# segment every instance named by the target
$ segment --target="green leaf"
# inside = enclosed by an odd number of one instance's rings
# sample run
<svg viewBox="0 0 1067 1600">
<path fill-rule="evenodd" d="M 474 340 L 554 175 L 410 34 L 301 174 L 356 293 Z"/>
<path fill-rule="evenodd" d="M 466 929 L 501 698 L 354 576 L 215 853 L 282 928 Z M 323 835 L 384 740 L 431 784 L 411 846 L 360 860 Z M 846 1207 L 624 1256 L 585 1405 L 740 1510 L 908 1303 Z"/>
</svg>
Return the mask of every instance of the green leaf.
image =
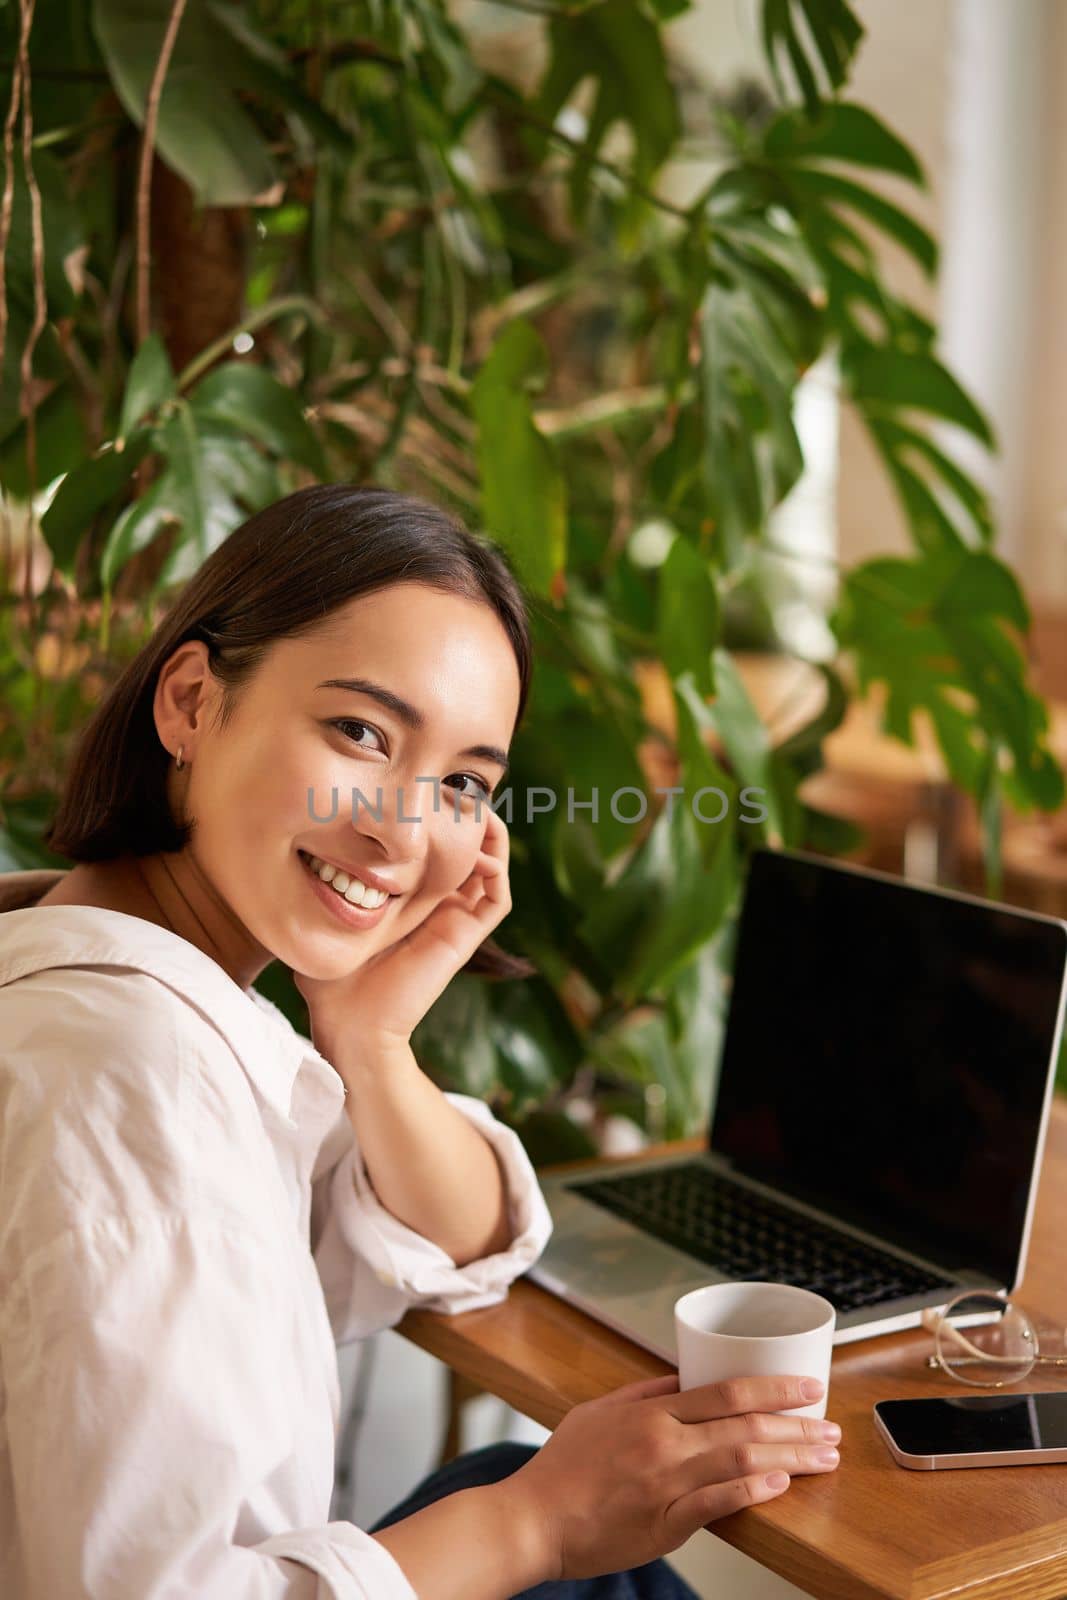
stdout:
<svg viewBox="0 0 1067 1600">
<path fill-rule="evenodd" d="M 688 1101 L 682 1132 L 687 1133 L 706 1126 L 723 1047 L 729 1001 L 728 955 L 724 947 L 728 937 L 725 925 L 723 931 L 702 947 L 691 961 L 678 972 L 666 998 L 665 1014 L 670 1024 L 673 1057 Z"/>
<path fill-rule="evenodd" d="M 43 136 L 89 121 L 99 106 L 101 63 L 92 39 L 87 10 L 82 0 L 36 0 L 30 42 L 32 74 L 32 116 L 35 151 L 40 150 Z M 16 57 L 21 7 L 7 3 L 0 5 L 0 102 L 6 109 L 10 103 L 11 67 Z"/>
<path fill-rule="evenodd" d="M 798 193 L 791 202 L 820 268 L 828 296 L 825 315 L 829 324 L 839 333 L 844 344 L 886 343 L 912 350 L 932 349 L 935 341 L 935 326 L 912 306 L 891 294 L 881 276 L 878 257 L 869 239 L 858 232 L 837 208 L 807 203 Z M 853 311 L 853 302 L 859 302 L 860 315 Z M 788 185 L 788 173 L 783 173 L 783 182 Z"/>
<path fill-rule="evenodd" d="M 237 427 L 264 445 L 280 458 L 294 461 L 320 476 L 325 473 L 325 465 L 317 438 L 304 416 L 298 396 L 282 385 L 265 367 L 249 362 L 231 362 L 213 370 L 199 383 L 190 398 L 193 413 L 198 422 L 220 422 Z"/>
<path fill-rule="evenodd" d="M 530 324 L 520 319 L 509 324 L 494 345 L 472 388 L 472 407 L 478 426 L 478 456 L 482 482 L 483 520 L 489 532 L 513 555 L 521 577 L 539 594 L 548 596 L 554 576 L 562 570 L 566 557 L 567 519 L 565 483 L 552 444 L 537 430 L 529 397 L 530 386 L 542 383 L 548 364 L 544 343 Z"/>
<path fill-rule="evenodd" d="M 406 0 L 416 18 L 427 49 L 437 60 L 443 70 L 444 82 L 441 100 L 445 110 L 453 116 L 469 103 L 483 82 L 483 75 L 462 33 L 443 12 L 437 0 Z"/>
<path fill-rule="evenodd" d="M 855 14 L 845 0 L 800 0 L 804 18 L 821 60 L 831 86 L 836 89 L 843 86 L 859 43 L 865 31 Z"/>
<path fill-rule="evenodd" d="M 954 613 L 944 619 L 945 632 L 961 665 L 963 679 L 971 692 L 991 745 L 1004 744 L 1012 756 L 1011 777 L 1015 804 L 1052 810 L 1062 803 L 1064 791 L 1063 775 L 1045 740 L 1047 714 L 1041 701 L 1026 688 L 1024 659 L 1006 637 L 995 618 L 976 614 L 966 619 Z"/>
<path fill-rule="evenodd" d="M 776 752 L 779 758 L 792 764 L 805 775 L 822 765 L 821 748 L 824 740 L 841 725 L 848 708 L 849 695 L 841 676 L 834 668 L 821 662 L 815 667 L 824 680 L 827 692 L 824 704 L 811 720 L 779 745 Z"/>
<path fill-rule="evenodd" d="M 811 299 L 822 287 L 822 274 L 808 244 L 791 218 L 775 225 L 746 213 L 719 215 L 714 227 L 711 243 L 717 259 L 725 255 L 733 270 L 760 274 L 754 285 L 767 302 L 768 312 L 776 300 L 784 301 L 789 313 L 788 321 L 798 324 L 794 329 L 781 324 L 782 337 L 795 341 L 796 348 L 814 359 L 821 341 L 809 336 L 818 326 L 818 317 Z"/>
<path fill-rule="evenodd" d="M 781 845 L 785 837 L 785 820 L 778 793 L 778 783 L 766 726 L 751 699 L 729 650 L 718 648 L 714 656 L 714 669 L 717 688 L 716 698 L 709 709 L 710 718 L 726 751 L 734 774 L 746 785 L 761 789 L 763 802 L 768 812 L 768 822 L 757 826 L 769 828 L 772 843 Z"/>
<path fill-rule="evenodd" d="M 71 462 L 84 456 L 88 448 L 83 410 L 72 383 L 58 383 L 49 391 L 45 384 L 45 398 L 39 399 L 36 409 L 36 471 L 31 484 L 27 454 L 27 430 L 25 422 L 13 430 L 0 444 L 0 487 L 9 499 L 24 501 L 67 471 Z M 38 375 L 43 364 L 34 359 L 34 373 Z M 13 398 L 19 393 L 17 384 L 13 391 Z M 55 348 L 54 338 L 48 342 Z"/>
<path fill-rule="evenodd" d="M 937 268 L 938 250 L 936 242 L 927 230 L 906 212 L 866 187 L 839 174 L 810 167 L 789 167 L 786 180 L 805 203 L 842 205 L 862 215 L 897 242 L 916 259 L 928 275 L 933 275 Z"/>
<path fill-rule="evenodd" d="M 906 454 L 917 456 L 932 469 L 936 489 L 938 478 L 946 486 L 970 520 L 984 544 L 991 544 L 994 534 L 992 514 L 986 493 L 924 434 L 897 421 L 878 416 L 865 418 L 873 437 L 889 463 L 899 467 L 905 465 L 903 458 Z"/>
<path fill-rule="evenodd" d="M 820 92 L 814 69 L 800 42 L 788 0 L 764 0 L 764 38 L 765 52 L 780 94 L 784 99 L 789 92 L 780 71 L 779 57 L 783 49 L 791 64 L 809 117 L 817 116 L 820 106 Z"/>
<path fill-rule="evenodd" d="M 994 443 L 992 430 L 986 418 L 956 380 L 934 356 L 925 352 L 909 352 L 894 348 L 867 345 L 851 348 L 847 354 L 846 376 L 851 397 L 862 407 L 910 407 L 952 421 L 973 434 L 991 448 Z"/>
<path fill-rule="evenodd" d="M 536 1168 L 564 1161 L 585 1159 L 599 1154 L 598 1146 L 589 1133 L 563 1112 L 537 1108 L 514 1127 L 532 1164 Z"/>
<path fill-rule="evenodd" d="M 48 314 L 52 319 L 75 314 L 78 302 L 76 287 L 80 281 L 79 263 L 88 250 L 84 224 L 69 195 L 66 175 L 60 162 L 47 151 L 34 150 L 32 160 L 33 174 L 40 194 L 42 231 L 44 238 L 44 277 Z M 34 288 L 31 204 L 21 149 L 15 151 L 10 220 L 4 274 L 9 296 L 32 315 Z M 0 156 L 0 191 L 5 186 L 6 164 Z"/>
<path fill-rule="evenodd" d="M 580 902 L 602 890 L 604 880 L 604 865 L 598 845 L 596 827 L 585 814 L 576 814 L 573 821 L 569 821 L 564 813 L 556 812 L 552 832 L 551 859 L 555 881 L 561 893 L 574 901 Z"/>
<path fill-rule="evenodd" d="M 190 422 L 195 424 L 195 476 L 190 472 L 190 484 L 184 495 L 196 494 L 196 503 L 188 511 L 187 526 L 200 528 L 196 538 L 184 538 L 169 554 L 156 582 L 159 590 L 191 579 L 199 566 L 247 515 L 278 499 L 281 492 L 276 465 L 251 442 L 221 422 L 196 418 L 190 413 Z"/>
<path fill-rule="evenodd" d="M 100 558 L 100 581 L 105 590 L 111 590 L 119 573 L 138 551 L 147 548 L 164 526 L 176 519 L 168 502 L 172 497 L 173 485 L 165 474 L 153 483 L 143 496 L 125 509 L 113 525 Z"/>
<path fill-rule="evenodd" d="M 708 565 L 683 536 L 677 535 L 660 569 L 658 616 L 658 634 L 661 655 L 673 678 L 691 669 L 700 694 L 712 695 L 715 688 L 711 656 L 718 641 L 720 625 L 717 589 Z"/>
<path fill-rule="evenodd" d="M 605 862 L 614 859 L 620 851 L 629 848 L 645 826 L 642 819 L 643 801 L 648 799 L 648 784 L 631 742 L 627 741 L 612 721 L 598 728 L 589 727 L 588 714 L 583 728 L 572 719 L 560 728 L 560 746 L 564 768 L 558 788 L 564 808 L 559 826 L 572 831 L 574 826 L 567 819 L 570 807 L 566 791 L 573 786 L 575 823 L 581 828 L 583 815 L 591 819 L 592 813 L 579 811 L 578 805 L 597 796 L 597 822 L 590 824 L 597 840 L 600 859 Z M 573 841 L 568 852 L 569 867 L 574 868 L 576 849 Z"/>
<path fill-rule="evenodd" d="M 156 148 L 169 166 L 189 183 L 201 205 L 234 206 L 260 202 L 275 190 L 279 175 L 266 143 L 253 120 L 234 93 L 235 65 L 243 57 L 239 45 L 219 27 L 206 0 L 189 0 L 180 26 L 159 105 Z M 169 0 L 92 0 L 93 28 L 115 90 L 130 117 L 142 127 L 145 107 L 171 8 Z"/>
<path fill-rule="evenodd" d="M 1010 569 L 989 552 L 976 552 L 968 555 L 961 561 L 936 602 L 935 614 L 942 622 L 957 617 L 967 618 L 979 613 L 1003 618 L 1025 634 L 1030 628 L 1030 613 L 1018 581 Z"/>
<path fill-rule="evenodd" d="M 585 942 L 602 953 L 614 973 L 614 989 L 625 1003 L 635 1003 L 668 980 L 718 928 L 724 914 L 733 875 L 732 824 L 729 817 L 717 826 L 696 820 L 684 796 L 678 796 L 669 819 L 666 806 L 621 877 L 582 917 L 578 931 Z M 703 834 L 715 835 L 720 847 L 707 864 L 704 850 Z"/>
<path fill-rule="evenodd" d="M 42 519 L 41 528 L 58 568 L 68 576 L 72 575 L 81 540 L 96 515 L 123 489 L 147 450 L 151 439 L 151 431 L 146 429 L 130 434 L 122 451 L 110 445 L 94 456 L 78 462 L 63 480 Z"/>
<path fill-rule="evenodd" d="M 789 164 L 817 159 L 832 159 L 898 174 L 921 185 L 924 181 L 922 169 L 912 150 L 866 107 L 847 102 L 821 104 L 814 123 L 795 110 L 784 111 L 770 124 L 763 137 L 763 150 L 774 159 Z"/>
<path fill-rule="evenodd" d="M 199 435 L 189 405 L 181 400 L 163 424 L 154 431 L 155 444 L 166 457 L 167 468 L 148 490 L 121 515 L 111 531 L 101 559 L 101 582 L 110 589 L 120 569 L 139 551 L 147 547 L 164 527 L 177 523 L 181 532 L 176 548 L 170 551 L 164 571 L 172 572 L 179 552 L 190 551 L 183 575 L 190 575 L 209 552 L 208 535 L 212 506 L 203 475 Z"/>
<path fill-rule="evenodd" d="M 810 807 L 804 807 L 804 822 L 803 847 L 813 853 L 826 856 L 843 856 L 856 851 L 864 844 L 866 836 L 863 830 L 846 819 L 820 812 Z"/>
<path fill-rule="evenodd" d="M 597 86 L 582 152 L 571 170 L 571 188 L 576 211 L 581 213 L 588 190 L 591 158 L 597 155 L 610 128 L 619 121 L 629 126 L 634 140 L 633 171 L 639 181 L 646 184 L 660 167 L 679 136 L 680 124 L 674 91 L 666 67 L 660 30 L 632 0 L 616 0 L 577 14 L 557 12 L 549 23 L 550 63 L 537 98 L 536 109 L 544 120 L 552 123 L 582 81 L 592 76 Z"/>
<path fill-rule="evenodd" d="M 172 398 L 176 392 L 174 376 L 168 354 L 159 333 L 152 333 L 140 346 L 129 369 L 119 424 L 119 438 L 125 438 L 147 413 L 154 410 L 165 400 Z"/>
<path fill-rule="evenodd" d="M 728 290 L 713 284 L 706 294 L 702 318 L 702 389 L 704 432 L 703 475 L 705 489 L 722 529 L 722 556 L 730 566 L 739 560 L 743 540 L 763 531 L 768 515 L 800 477 L 804 462 L 792 415 L 793 397 L 798 375 L 794 354 L 782 338 L 766 298 L 737 289 Z"/>
<path fill-rule="evenodd" d="M 264 507 L 280 497 L 281 493 L 277 464 L 236 428 L 215 420 L 201 419 L 198 424 L 199 446 L 205 476 L 223 486 L 243 510 L 249 513 Z"/>
<path fill-rule="evenodd" d="M 809 53 L 802 41 L 794 14 L 794 0 L 762 0 L 762 29 L 764 51 L 782 98 L 789 98 L 789 91 L 781 75 L 779 57 L 783 49 L 788 57 L 802 92 L 808 117 L 816 118 L 823 106 L 815 71 L 818 62 L 832 89 L 840 87 L 846 79 L 847 71 L 864 31 L 852 9 L 842 0 L 796 0 L 795 9 L 803 19 L 815 50 Z"/>
<path fill-rule="evenodd" d="M 695 1075 L 689 1074 L 684 1052 L 678 1048 L 666 1015 L 639 1011 L 625 1016 L 607 1032 L 595 1040 L 590 1053 L 590 1062 L 599 1077 L 632 1086 L 643 1092 L 653 1084 L 664 1090 L 663 1111 L 665 1137 L 680 1137 L 688 1132 L 694 1108 L 692 1103 L 695 1086 L 707 1080 L 709 1062 L 706 1058 Z M 703 1103 L 706 1126 L 707 1099 Z"/>
<path fill-rule="evenodd" d="M 484 1097 L 498 1078 L 496 1054 L 489 1031 L 490 1017 L 489 991 L 485 983 L 474 975 L 459 971 L 412 1032 L 412 1046 L 421 1066 L 436 1083 L 458 1092 Z"/>
<path fill-rule="evenodd" d="M 509 1096 L 509 1111 L 519 1116 L 529 1105 L 538 1103 L 573 1076 L 584 1054 L 582 1042 L 553 988 L 539 975 L 529 979 L 496 987 L 488 1032 L 496 1051 L 500 1080 Z M 461 1041 L 470 1036 L 457 1029 L 453 1037 Z"/>
<path fill-rule="evenodd" d="M 319 144 L 351 159 L 356 151 L 356 137 L 317 100 L 308 95 L 288 65 L 285 51 L 259 33 L 251 24 L 247 15 L 227 0 L 207 0 L 213 26 L 226 30 L 237 49 L 227 48 L 226 58 L 230 65 L 230 85 L 257 93 L 263 100 L 292 113 Z"/>
<path fill-rule="evenodd" d="M 924 553 L 932 553 L 939 549 L 948 548 L 960 553 L 964 546 L 962 539 L 944 508 L 926 482 L 892 452 L 886 452 L 886 466 L 906 512 L 916 544 Z"/>
<path fill-rule="evenodd" d="M 195 549 L 200 561 L 209 553 L 206 537 L 207 511 L 200 442 L 195 418 L 188 403 L 183 401 L 159 431 L 160 441 L 168 459 L 168 471 L 164 480 L 170 487 L 170 506 L 181 524 L 183 544 Z"/>
<path fill-rule="evenodd" d="M 69 861 L 49 850 L 42 839 L 56 813 L 56 798 L 52 790 L 17 796 L 5 796 L 0 807 L 0 872 L 40 869 L 69 868 Z"/>
<path fill-rule="evenodd" d="M 975 794 L 979 788 L 988 758 L 988 752 L 972 708 L 962 709 L 941 694 L 932 694 L 927 703 L 938 741 L 953 781 L 968 793 Z"/>
<path fill-rule="evenodd" d="M 674 798 L 673 810 L 661 812 L 639 852 L 610 893 L 624 914 L 612 930 L 616 935 L 626 929 L 626 950 L 617 952 L 616 991 L 631 1004 L 668 983 L 719 928 L 736 891 L 737 784 L 720 767 L 704 743 L 702 729 L 708 727 L 708 714 L 691 678 L 684 676 L 674 685 L 683 794 Z M 598 908 L 580 924 L 583 936 L 598 947 Z M 723 799 L 700 792 L 716 788 Z M 709 820 L 724 809 L 721 821 Z"/>
<path fill-rule="evenodd" d="M 921 707 L 929 712 L 952 776 L 980 800 L 982 783 L 989 782 L 1008 794 L 1019 808 L 1053 809 L 1063 801 L 1063 775 L 1047 744 L 1047 711 L 1026 684 L 1026 660 L 1008 627 L 1023 632 L 1029 617 L 1014 576 L 988 552 L 943 548 L 912 561 L 885 559 L 868 563 L 846 575 L 842 603 L 833 621 L 841 643 L 856 652 L 863 683 L 882 679 L 889 687 L 887 726 L 896 736 L 909 739 L 912 714 Z M 990 777 L 983 766 L 997 750 L 1010 754 L 1010 766 L 1002 771 L 998 762 Z"/>
</svg>

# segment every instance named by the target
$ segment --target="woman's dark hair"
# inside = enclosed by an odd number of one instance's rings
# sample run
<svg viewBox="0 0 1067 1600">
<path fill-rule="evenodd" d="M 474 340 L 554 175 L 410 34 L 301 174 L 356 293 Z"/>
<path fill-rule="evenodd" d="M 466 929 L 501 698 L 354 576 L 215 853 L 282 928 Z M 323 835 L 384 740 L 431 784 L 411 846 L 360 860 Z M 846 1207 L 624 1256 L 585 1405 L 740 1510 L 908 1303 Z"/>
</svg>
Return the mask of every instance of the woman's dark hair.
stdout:
<svg viewBox="0 0 1067 1600">
<path fill-rule="evenodd" d="M 307 633 L 345 603 L 401 581 L 416 582 L 489 605 L 499 617 L 514 650 L 520 678 L 519 722 L 530 690 L 531 647 L 524 595 L 503 554 L 442 510 L 426 502 L 383 489 L 333 483 L 300 489 L 252 516 L 228 536 L 194 575 L 144 646 L 116 680 L 80 735 L 45 844 L 54 852 L 82 864 L 180 850 L 191 839 L 193 823 L 173 816 L 165 786 L 170 757 L 155 728 L 153 706 L 159 670 L 174 651 L 189 639 L 205 641 L 212 672 L 222 685 L 217 726 L 224 730 L 237 707 L 239 693 L 277 641 Z M 495 977 L 527 976 L 536 969 L 486 939 L 464 969 Z"/>
</svg>

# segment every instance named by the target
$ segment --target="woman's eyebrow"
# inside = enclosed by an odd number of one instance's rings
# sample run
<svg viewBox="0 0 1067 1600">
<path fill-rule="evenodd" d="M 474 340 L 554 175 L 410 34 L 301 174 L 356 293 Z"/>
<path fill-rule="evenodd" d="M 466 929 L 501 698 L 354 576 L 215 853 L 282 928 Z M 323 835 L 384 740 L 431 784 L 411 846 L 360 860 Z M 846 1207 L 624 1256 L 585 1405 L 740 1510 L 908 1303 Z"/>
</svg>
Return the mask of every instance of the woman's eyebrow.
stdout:
<svg viewBox="0 0 1067 1600">
<path fill-rule="evenodd" d="M 400 720 L 413 730 L 421 730 L 425 725 L 425 716 L 418 708 L 394 692 L 370 680 L 359 678 L 333 678 L 320 682 L 316 687 L 337 688 L 368 695 L 396 714 Z M 459 754 L 490 760 L 499 765 L 506 774 L 509 765 L 506 753 L 495 745 L 476 745 L 466 749 Z"/>
</svg>

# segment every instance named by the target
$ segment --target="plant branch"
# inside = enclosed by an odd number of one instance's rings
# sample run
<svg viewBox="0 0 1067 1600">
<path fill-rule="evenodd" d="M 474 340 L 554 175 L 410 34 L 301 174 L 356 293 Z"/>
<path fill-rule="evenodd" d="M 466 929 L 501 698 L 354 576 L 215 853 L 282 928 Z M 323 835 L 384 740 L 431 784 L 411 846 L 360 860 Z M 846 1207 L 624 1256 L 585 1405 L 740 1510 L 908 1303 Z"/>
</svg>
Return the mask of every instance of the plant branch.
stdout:
<svg viewBox="0 0 1067 1600">
<path fill-rule="evenodd" d="M 358 264 L 349 269 L 350 280 L 369 311 L 396 350 L 405 353 L 410 350 L 412 338 L 404 323 L 375 284 L 369 274 Z"/>
<path fill-rule="evenodd" d="M 139 345 L 147 339 L 150 331 L 150 203 L 152 163 L 160 103 L 163 87 L 187 0 L 173 0 L 160 51 L 147 98 L 138 176 L 136 209 L 137 223 L 136 277 L 137 283 L 137 336 Z"/>
<path fill-rule="evenodd" d="M 6 281 L 6 254 L 13 210 L 14 180 L 14 132 L 19 106 L 22 83 L 21 54 L 12 71 L 11 94 L 3 132 L 4 178 L 3 194 L 0 200 L 0 376 L 3 372 L 8 318 L 8 305 Z M 0 499 L 0 513 L 2 517 L 2 544 L 0 548 L 1 576 L 6 589 L 12 566 L 13 544 L 10 515 Z"/>
<path fill-rule="evenodd" d="M 691 220 L 691 208 L 681 207 L 657 194 L 640 183 L 622 168 L 601 156 L 589 154 L 581 141 L 573 138 L 511 95 L 487 85 L 482 88 L 478 98 L 513 116 L 519 121 L 537 130 L 575 154 L 580 154 L 592 168 L 609 174 L 632 193 L 663 212 L 686 221 Z M 400 56 L 379 46 L 374 40 L 352 38 L 324 53 L 332 66 L 354 60 L 370 61 L 402 71 L 409 71 L 408 63 Z M 288 52 L 288 60 L 293 61 L 308 53 L 307 47 L 299 47 Z"/>
<path fill-rule="evenodd" d="M 664 411 L 673 403 L 684 403 L 695 394 L 695 384 L 690 380 L 682 385 L 677 394 L 672 396 L 665 385 L 655 385 L 600 394 L 562 410 L 541 409 L 534 413 L 535 422 L 542 433 L 557 439 L 573 437 L 633 418 Z"/>
<path fill-rule="evenodd" d="M 478 495 L 474 485 L 435 454 L 434 446 L 440 443 L 439 437 L 426 425 L 425 432 L 412 426 L 419 434 L 418 440 L 405 434 L 398 440 L 397 453 L 405 458 L 421 473 L 446 489 L 461 503 L 473 510 L 477 507 Z M 376 452 L 381 450 L 389 430 L 388 420 L 366 405 L 359 405 L 347 401 L 325 403 L 316 409 L 319 416 L 348 428 L 358 437 L 367 441 Z M 412 425 L 422 420 L 415 418 Z"/>
<path fill-rule="evenodd" d="M 179 392 L 186 389 L 231 348 L 235 337 L 242 332 L 251 333 L 278 317 L 293 312 L 300 312 L 311 320 L 321 323 L 326 321 L 325 315 L 317 304 L 306 296 L 295 294 L 271 301 L 251 312 L 240 321 L 205 347 L 179 374 L 176 381 Z"/>
<path fill-rule="evenodd" d="M 618 165 L 598 155 L 589 154 L 582 141 L 571 137 L 553 124 L 530 110 L 525 104 L 517 103 L 509 96 L 488 87 L 483 92 L 484 98 L 502 110 L 513 114 L 521 122 L 541 132 L 576 155 L 581 155 L 591 167 L 610 175 L 633 194 L 667 214 L 688 222 L 692 220 L 691 209 L 675 204 L 639 182 Z"/>
<path fill-rule="evenodd" d="M 544 19 L 567 18 L 579 14 L 581 7 L 556 6 L 539 3 L 539 0 L 490 0 L 498 9 L 511 10 Z"/>
<path fill-rule="evenodd" d="M 572 265 L 552 277 L 538 279 L 515 290 L 499 301 L 480 310 L 471 322 L 472 341 L 476 351 L 484 355 L 501 327 L 514 319 L 531 317 L 569 295 L 586 280 L 592 281 L 602 270 L 599 262 L 591 261 Z"/>
<path fill-rule="evenodd" d="M 33 294 L 33 318 L 19 364 L 19 407 L 26 416 L 26 455 L 29 490 L 25 524 L 24 598 L 30 639 L 35 631 L 35 602 L 33 582 L 35 517 L 33 508 L 37 471 L 36 436 L 36 408 L 32 377 L 34 349 L 47 321 L 47 300 L 44 277 L 44 245 L 41 198 L 32 163 L 32 117 L 29 39 L 33 24 L 36 0 L 19 0 L 18 78 L 22 121 L 22 159 L 30 203 Z M 12 101 L 5 138 L 8 172 L 12 173 L 14 154 L 14 113 L 18 100 L 13 87 Z M 39 707 L 41 685 L 39 675 L 33 674 L 33 707 L 35 715 Z M 4 233 L 4 259 L 0 261 L 0 281 L 5 279 L 7 232 Z M 5 220 L 10 228 L 10 212 Z"/>
<path fill-rule="evenodd" d="M 14 181 L 14 135 L 22 87 L 23 42 L 20 37 L 19 52 L 12 73 L 11 93 L 3 132 L 4 178 L 3 194 L 0 203 L 0 373 L 3 369 L 8 317 L 8 304 L 6 282 L 6 253 L 13 211 Z"/>
<path fill-rule="evenodd" d="M 106 71 L 93 69 L 59 68 L 35 65 L 34 71 L 37 77 L 48 81 L 67 82 L 94 82 L 106 85 L 110 80 Z M 13 62 L 0 58 L 0 74 L 13 69 Z"/>
<path fill-rule="evenodd" d="M 33 166 L 32 137 L 31 69 L 29 55 L 29 37 L 32 29 L 36 0 L 20 0 L 20 36 L 19 49 L 22 84 L 22 151 L 24 174 L 30 199 L 32 272 L 34 313 L 30 331 L 21 355 L 20 370 L 20 397 L 26 413 L 26 456 L 31 501 L 36 490 L 37 463 L 36 444 L 36 408 L 32 379 L 33 357 L 36 346 L 47 320 L 47 299 L 44 275 L 44 241 L 41 197 Z M 25 591 L 27 603 L 32 609 L 32 564 L 33 546 L 31 517 L 28 527 Z"/>
</svg>

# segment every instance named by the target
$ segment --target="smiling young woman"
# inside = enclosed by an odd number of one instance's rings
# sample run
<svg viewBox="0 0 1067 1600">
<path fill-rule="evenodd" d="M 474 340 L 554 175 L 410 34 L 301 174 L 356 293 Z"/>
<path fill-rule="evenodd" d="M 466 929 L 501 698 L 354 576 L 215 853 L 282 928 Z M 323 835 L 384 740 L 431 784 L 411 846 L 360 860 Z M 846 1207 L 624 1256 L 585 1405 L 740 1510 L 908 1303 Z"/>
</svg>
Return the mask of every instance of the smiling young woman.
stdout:
<svg viewBox="0 0 1067 1600">
<path fill-rule="evenodd" d="M 543 1250 L 552 1224 L 520 1140 L 475 1097 L 441 1092 L 419 1068 L 408 1042 L 416 1025 L 459 970 L 514 977 L 531 970 L 490 937 L 509 910 L 507 828 L 485 801 L 502 779 L 529 688 L 530 648 L 523 599 L 504 557 L 434 507 L 382 490 L 336 485 L 302 490 L 251 518 L 212 554 L 97 710 L 76 749 L 48 842 L 73 868 L 0 877 L 0 1590 L 7 1600 L 160 1600 L 180 1592 L 203 1599 L 504 1600 L 533 1584 L 556 1596 L 690 1596 L 660 1557 L 708 1520 L 783 1491 L 782 1472 L 813 1471 L 807 1419 L 753 1415 L 803 1403 L 783 1379 L 678 1394 L 676 1378 L 624 1389 L 573 1410 L 542 1449 L 477 1452 L 453 1462 L 371 1533 L 328 1519 L 340 1396 L 334 1345 L 394 1325 L 411 1305 L 453 1313 L 495 1304 Z M 310 1010 L 310 1043 L 252 985 L 272 959 L 288 964 Z"/>
<path fill-rule="evenodd" d="M 328 810 L 330 790 L 364 786 L 371 800 L 384 779 L 403 791 L 404 816 L 433 793 L 427 777 L 439 779 L 441 800 L 422 825 L 398 822 L 395 802 L 354 863 L 369 870 L 398 850 L 390 886 L 404 884 L 403 906 L 392 905 L 372 948 L 360 941 L 359 961 L 418 924 L 434 896 L 461 883 L 486 807 L 473 805 L 472 782 L 491 790 L 500 779 L 507 745 L 525 707 L 532 668 L 524 600 L 504 557 L 436 507 L 387 491 L 331 484 L 297 492 L 253 517 L 229 536 L 201 568 L 83 731 L 46 844 L 78 865 L 44 903 L 132 904 L 153 922 L 176 913 L 197 943 L 196 916 L 242 988 L 275 956 L 300 971 L 307 954 L 304 901 L 279 896 L 276 868 L 292 883 L 300 848 L 329 859 L 331 839 L 345 862 L 354 855 L 345 811 L 329 830 L 312 819 Z M 467 790 L 445 794 L 448 760 L 461 755 L 471 729 L 491 734 L 499 756 L 464 755 Z M 485 939 L 466 969 L 492 976 L 521 976 L 534 969 Z M 341 688 L 346 662 L 373 692 Z M 211 890 L 221 890 L 225 908 L 249 911 L 238 931 Z M 297 925 L 278 935 L 272 925 L 296 904 Z M 343 969 L 353 949 L 335 941 L 331 959 Z M 359 808 L 370 823 L 378 808 Z"/>
</svg>

